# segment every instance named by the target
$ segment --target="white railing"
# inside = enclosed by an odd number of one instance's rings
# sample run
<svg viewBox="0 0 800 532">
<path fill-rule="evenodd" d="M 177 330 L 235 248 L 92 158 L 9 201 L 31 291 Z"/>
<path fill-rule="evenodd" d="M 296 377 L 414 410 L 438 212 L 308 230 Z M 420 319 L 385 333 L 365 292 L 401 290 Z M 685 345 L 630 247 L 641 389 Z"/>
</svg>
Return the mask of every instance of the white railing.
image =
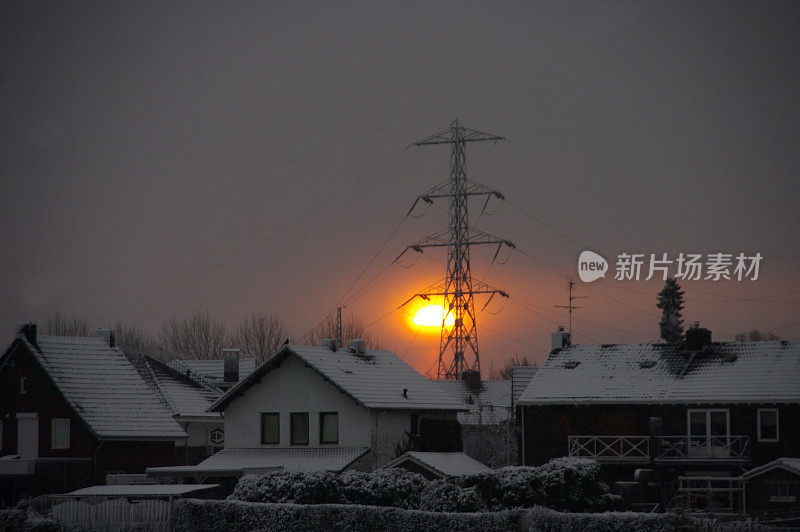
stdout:
<svg viewBox="0 0 800 532">
<path fill-rule="evenodd" d="M 671 510 L 686 513 L 713 516 L 733 516 L 742 514 L 744 510 L 744 483 L 740 477 L 719 477 L 700 476 L 696 477 L 679 477 L 678 489 L 676 495 L 675 505 Z"/>
<path fill-rule="evenodd" d="M 732 435 L 730 436 L 696 437 L 680 436 L 665 436 L 657 438 L 655 459 L 663 461 L 689 461 L 694 460 L 698 461 L 717 460 L 746 460 L 749 456 L 749 437 L 742 435 Z"/>
<path fill-rule="evenodd" d="M 645 462 L 650 460 L 649 442 L 650 438 L 646 436 L 603 436 L 595 435 L 587 436 L 583 435 L 575 436 L 570 435 L 568 439 L 568 454 L 572 457 L 581 457 L 592 458 L 600 461 L 623 462 Z"/>
<path fill-rule="evenodd" d="M 607 462 L 647 462 L 653 459 L 660 461 L 715 461 L 719 460 L 740 461 L 749 459 L 749 436 L 738 435 L 713 437 L 665 436 L 656 437 L 632 435 L 569 435 L 568 440 L 568 455 L 574 457 L 585 457 Z"/>
</svg>

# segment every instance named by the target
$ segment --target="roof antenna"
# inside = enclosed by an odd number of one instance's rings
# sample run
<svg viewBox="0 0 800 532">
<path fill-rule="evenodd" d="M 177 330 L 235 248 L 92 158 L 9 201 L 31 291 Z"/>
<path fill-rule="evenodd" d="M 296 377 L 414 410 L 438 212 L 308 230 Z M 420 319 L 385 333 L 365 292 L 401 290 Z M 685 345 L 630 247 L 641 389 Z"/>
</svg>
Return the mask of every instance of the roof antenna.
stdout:
<svg viewBox="0 0 800 532">
<path fill-rule="evenodd" d="M 569 315 L 569 334 L 572 339 L 572 312 L 574 309 L 578 309 L 583 308 L 572 304 L 575 299 L 585 299 L 589 296 L 572 296 L 573 287 L 576 283 L 570 278 L 568 282 L 569 286 L 569 295 L 568 299 L 569 303 L 568 305 L 554 305 L 554 307 L 568 309 Z"/>
</svg>

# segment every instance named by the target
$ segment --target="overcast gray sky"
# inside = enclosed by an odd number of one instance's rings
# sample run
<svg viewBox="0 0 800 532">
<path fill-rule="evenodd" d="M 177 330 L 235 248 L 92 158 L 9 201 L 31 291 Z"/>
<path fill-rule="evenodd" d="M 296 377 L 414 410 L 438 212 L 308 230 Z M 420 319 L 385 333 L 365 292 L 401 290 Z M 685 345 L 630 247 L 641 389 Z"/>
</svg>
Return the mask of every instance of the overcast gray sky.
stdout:
<svg viewBox="0 0 800 532">
<path fill-rule="evenodd" d="M 784 338 L 800 338 L 798 183 L 800 172 L 800 2 L 592 2 L 365 2 L 361 3 L 247 2 L 3 2 L 0 6 L 0 250 L 0 334 L 8 342 L 19 322 L 40 319 L 49 309 L 85 315 L 95 326 L 120 320 L 156 331 L 167 318 L 205 309 L 232 325 L 252 311 L 279 313 L 295 341 L 341 303 L 369 324 L 383 342 L 425 372 L 439 345 L 436 335 L 416 334 L 399 303 L 444 275 L 443 257 L 432 250 L 416 261 L 385 267 L 409 243 L 446 226 L 445 212 L 434 207 L 419 218 L 408 218 L 359 280 L 356 289 L 387 268 L 350 301 L 344 293 L 400 223 L 417 194 L 447 178 L 447 148 L 403 149 L 413 141 L 446 127 L 453 119 L 508 138 L 504 143 L 468 146 L 468 174 L 505 193 L 510 201 L 491 216 L 471 216 L 480 228 L 508 237 L 520 247 L 505 265 L 488 266 L 493 250 L 474 250 L 473 275 L 507 290 L 513 298 L 502 308 L 493 301 L 478 323 L 484 368 L 515 354 L 543 357 L 556 324 L 565 324 L 566 282 L 582 249 L 592 249 L 613 260 L 619 252 L 759 252 L 764 256 L 758 281 L 686 282 L 686 321 L 701 320 L 721 341 L 744 329 L 774 330 Z M 583 308 L 574 315 L 577 342 L 645 342 L 658 339 L 656 298 L 661 282 L 614 281 L 612 277 L 576 288 Z"/>
</svg>

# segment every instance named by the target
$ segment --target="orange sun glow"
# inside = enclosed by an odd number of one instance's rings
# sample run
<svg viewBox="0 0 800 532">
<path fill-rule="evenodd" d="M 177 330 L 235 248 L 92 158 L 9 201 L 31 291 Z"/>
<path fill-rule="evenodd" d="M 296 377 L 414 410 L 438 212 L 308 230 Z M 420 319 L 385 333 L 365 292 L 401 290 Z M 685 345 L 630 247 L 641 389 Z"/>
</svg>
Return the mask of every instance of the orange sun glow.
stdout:
<svg viewBox="0 0 800 532">
<path fill-rule="evenodd" d="M 443 305 L 429 304 L 419 308 L 413 316 L 412 321 L 415 325 L 422 327 L 441 327 L 444 310 Z M 445 326 L 452 326 L 454 323 L 454 318 L 451 312 L 447 316 L 445 322 Z"/>
</svg>

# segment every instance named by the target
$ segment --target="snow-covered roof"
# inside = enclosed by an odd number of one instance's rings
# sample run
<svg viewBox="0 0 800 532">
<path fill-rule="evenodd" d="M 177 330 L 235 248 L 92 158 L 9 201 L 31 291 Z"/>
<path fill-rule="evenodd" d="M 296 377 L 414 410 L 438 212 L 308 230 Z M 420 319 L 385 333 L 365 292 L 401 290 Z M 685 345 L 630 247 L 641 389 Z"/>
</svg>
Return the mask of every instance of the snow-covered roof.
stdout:
<svg viewBox="0 0 800 532">
<path fill-rule="evenodd" d="M 511 381 L 498 380 L 482 381 L 480 390 L 472 390 L 466 381 L 449 380 L 431 381 L 457 399 L 469 410 L 458 414 L 458 419 L 460 423 L 468 425 L 492 425 L 511 419 Z"/>
<path fill-rule="evenodd" d="M 514 366 L 512 369 L 512 387 L 513 403 L 516 405 L 520 397 L 527 387 L 530 381 L 539 369 L 538 366 Z"/>
<path fill-rule="evenodd" d="M 65 337 L 41 335 L 37 337 L 38 348 L 31 345 L 21 334 L 18 340 L 26 346 L 76 413 L 99 439 L 185 439 L 187 435 L 174 419 L 153 391 L 144 381 L 122 351 L 118 347 L 110 348 L 105 339 L 85 337 Z"/>
<path fill-rule="evenodd" d="M 189 369 L 193 372 L 202 376 L 215 383 L 224 381 L 224 359 L 208 359 L 204 360 L 192 359 L 173 359 L 166 364 L 179 371 L 184 372 Z M 257 366 L 257 360 L 254 358 L 239 358 L 239 380 L 241 380 L 254 371 Z"/>
<path fill-rule="evenodd" d="M 187 416 L 219 418 L 219 414 L 206 412 L 210 405 L 219 398 L 222 392 L 215 387 L 205 384 L 203 380 L 195 378 L 170 367 L 145 355 L 128 355 L 129 359 L 142 377 L 147 382 L 173 414 L 179 416 Z"/>
<path fill-rule="evenodd" d="M 530 382 L 520 399 L 520 404 L 567 403 L 666 403 L 773 402 L 800 402 L 800 342 L 776 341 L 772 342 L 745 342 L 711 343 L 703 351 L 691 352 L 667 344 L 579 345 L 552 352 Z"/>
<path fill-rule="evenodd" d="M 461 452 L 427 452 L 409 451 L 385 465 L 382 469 L 397 467 L 402 467 L 402 465 L 409 462 L 428 470 L 440 477 L 449 477 L 480 473 L 491 469 L 489 467 Z"/>
<path fill-rule="evenodd" d="M 263 375 L 276 367 L 289 356 L 295 356 L 366 408 L 433 410 L 467 410 L 463 403 L 430 381 L 390 351 L 367 351 L 360 354 L 341 348 L 334 352 L 328 347 L 288 345 L 232 388 L 211 407 L 211 411 L 222 411 L 229 402 L 244 392 Z"/>
<path fill-rule="evenodd" d="M 281 468 L 287 471 L 341 471 L 369 451 L 367 447 L 344 447 L 294 448 L 225 448 L 194 466 L 174 466 L 147 468 L 148 474 L 169 474 L 173 473 L 189 475 L 194 474 L 232 473 L 237 472 L 260 471 Z"/>
<path fill-rule="evenodd" d="M 790 457 L 782 457 L 768 463 L 745 472 L 741 477 L 746 480 L 776 469 L 782 469 L 790 472 L 796 475 L 800 475 L 800 458 Z"/>
<path fill-rule="evenodd" d="M 100 485 L 83 488 L 67 493 L 66 496 L 81 497 L 151 497 L 178 496 L 215 488 L 219 486 L 218 484 L 137 484 L 135 485 Z"/>
</svg>

